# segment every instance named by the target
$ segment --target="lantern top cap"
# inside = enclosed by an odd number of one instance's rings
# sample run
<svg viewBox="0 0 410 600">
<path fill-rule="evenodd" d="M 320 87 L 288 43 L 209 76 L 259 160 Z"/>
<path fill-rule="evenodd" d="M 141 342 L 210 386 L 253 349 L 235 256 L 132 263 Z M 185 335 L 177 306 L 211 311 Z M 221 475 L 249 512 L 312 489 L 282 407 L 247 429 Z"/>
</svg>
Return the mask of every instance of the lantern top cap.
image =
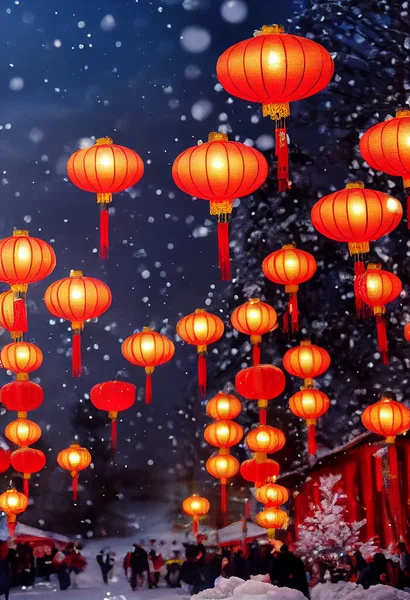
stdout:
<svg viewBox="0 0 410 600">
<path fill-rule="evenodd" d="M 363 189 L 365 186 L 364 182 L 360 181 L 355 181 L 357 182 L 348 182 L 345 187 L 345 189 Z"/>
<path fill-rule="evenodd" d="M 381 270 L 381 266 L 383 266 L 379 263 L 369 263 L 367 266 L 367 270 L 373 269 L 374 270 Z"/>
<path fill-rule="evenodd" d="M 27 237 L 29 236 L 29 232 L 28 230 L 14 229 L 13 232 L 13 237 Z"/>
<path fill-rule="evenodd" d="M 253 33 L 255 37 L 262 35 L 275 34 L 280 34 L 285 33 L 285 29 L 284 26 L 277 24 L 273 24 L 271 25 L 263 25 L 261 29 L 262 30 L 257 30 Z"/>
<path fill-rule="evenodd" d="M 79 449 L 80 447 L 80 445 L 78 444 L 71 444 L 70 447 L 70 449 Z"/>
<path fill-rule="evenodd" d="M 227 142 L 228 141 L 228 137 L 227 134 L 219 132 L 210 132 L 208 136 L 208 142 L 219 141 L 223 141 Z"/>
<path fill-rule="evenodd" d="M 393 398 L 392 398 L 389 396 L 387 396 L 383 395 L 380 402 L 385 403 L 389 403 L 393 402 Z"/>
<path fill-rule="evenodd" d="M 198 313 L 206 313 L 207 311 L 207 310 L 202 308 L 199 308 L 195 309 L 195 314 Z"/>
<path fill-rule="evenodd" d="M 311 340 L 302 340 L 300 344 L 302 346 L 311 346 Z"/>
<path fill-rule="evenodd" d="M 142 331 L 145 332 L 150 332 L 153 330 L 148 326 L 144 326 Z"/>
<path fill-rule="evenodd" d="M 95 143 L 96 146 L 107 145 L 112 145 L 113 143 L 113 139 L 109 137 L 104 137 L 102 138 L 98 138 Z"/>
<path fill-rule="evenodd" d="M 258 298 L 252 298 L 248 300 L 249 304 L 256 304 L 260 303 L 260 299 Z"/>
<path fill-rule="evenodd" d="M 286 250 L 288 249 L 290 250 L 295 249 L 296 245 L 292 243 L 293 244 L 287 244 L 283 246 L 282 245 L 282 250 Z"/>
<path fill-rule="evenodd" d="M 79 270 L 71 270 L 70 273 L 70 277 L 81 277 L 83 276 L 83 272 Z"/>
<path fill-rule="evenodd" d="M 410 110 L 400 110 L 396 111 L 396 118 L 399 118 L 410 117 Z"/>
</svg>

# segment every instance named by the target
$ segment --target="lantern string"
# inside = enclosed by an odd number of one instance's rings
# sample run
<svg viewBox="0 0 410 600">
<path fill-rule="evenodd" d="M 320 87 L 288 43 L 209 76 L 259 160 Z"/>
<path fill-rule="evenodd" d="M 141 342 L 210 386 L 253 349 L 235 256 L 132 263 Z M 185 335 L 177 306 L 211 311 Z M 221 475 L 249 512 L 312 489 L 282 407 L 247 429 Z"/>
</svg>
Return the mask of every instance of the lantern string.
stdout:
<svg viewBox="0 0 410 600">
<path fill-rule="evenodd" d="M 81 334 L 79 330 L 73 330 L 72 343 L 72 377 L 80 377 L 82 369 L 81 350 Z"/>
<path fill-rule="evenodd" d="M 258 366 L 260 363 L 260 347 L 258 343 L 257 343 L 252 346 L 252 354 L 253 366 Z"/>
<path fill-rule="evenodd" d="M 152 403 L 152 377 L 151 373 L 146 372 L 145 389 L 145 404 L 148 405 Z"/>
<path fill-rule="evenodd" d="M 222 281 L 227 281 L 231 280 L 231 267 L 230 262 L 229 239 L 229 228 L 228 215 L 218 215 L 218 224 L 217 228 L 218 242 L 218 265 L 220 269 L 222 277 Z M 222 220 L 223 217 L 227 220 Z"/>
<path fill-rule="evenodd" d="M 388 343 L 387 336 L 386 323 L 384 318 L 382 314 L 376 314 L 376 321 L 378 344 L 379 350 L 382 355 L 383 363 L 386 364 L 388 363 Z"/>
<path fill-rule="evenodd" d="M 284 118 L 275 121 L 275 154 L 277 158 L 278 191 L 283 192 L 290 188 L 291 186 L 289 179 L 289 150 L 287 141 L 286 124 L 286 119 Z"/>
<path fill-rule="evenodd" d="M 226 484 L 221 482 L 221 511 L 224 515 L 227 511 L 227 495 Z"/>
<path fill-rule="evenodd" d="M 207 378 L 206 357 L 205 353 L 201 352 L 198 355 L 198 380 L 200 396 L 204 398 L 206 394 Z"/>
<path fill-rule="evenodd" d="M 266 425 L 267 421 L 267 409 L 265 408 L 260 408 L 259 411 L 259 419 L 260 425 Z"/>
<path fill-rule="evenodd" d="M 78 484 L 79 474 L 77 473 L 76 472 L 73 476 L 72 485 L 72 489 L 73 501 L 76 502 L 77 502 L 78 494 Z"/>
<path fill-rule="evenodd" d="M 25 292 L 15 292 L 15 295 L 13 305 L 14 312 L 13 331 L 20 332 L 28 332 L 28 323 L 26 305 L 25 296 Z"/>
<path fill-rule="evenodd" d="M 109 218 L 108 205 L 105 203 L 101 203 L 100 206 L 100 259 L 108 259 L 109 253 Z"/>
<path fill-rule="evenodd" d="M 309 455 L 316 456 L 317 454 L 316 432 L 316 429 L 315 424 L 309 424 L 308 427 L 308 451 Z"/>
</svg>

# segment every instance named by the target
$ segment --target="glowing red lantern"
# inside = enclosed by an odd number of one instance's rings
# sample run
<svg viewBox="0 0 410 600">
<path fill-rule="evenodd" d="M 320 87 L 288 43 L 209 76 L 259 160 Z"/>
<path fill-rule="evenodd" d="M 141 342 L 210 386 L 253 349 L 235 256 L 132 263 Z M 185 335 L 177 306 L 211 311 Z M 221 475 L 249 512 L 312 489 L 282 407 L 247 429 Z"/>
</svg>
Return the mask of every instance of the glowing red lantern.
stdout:
<svg viewBox="0 0 410 600">
<path fill-rule="evenodd" d="M 13 452 L 10 457 L 12 467 L 15 471 L 23 473 L 24 481 L 24 493 L 28 498 L 29 494 L 29 480 L 32 474 L 36 473 L 42 470 L 46 463 L 46 458 L 43 452 L 37 449 L 25 447 Z"/>
<path fill-rule="evenodd" d="M 275 540 L 275 533 L 277 529 L 286 529 L 288 524 L 289 518 L 286 512 L 280 509 L 275 507 L 270 507 L 272 508 L 267 508 L 256 515 L 256 522 L 259 526 L 267 529 L 267 535 L 269 540 Z"/>
<path fill-rule="evenodd" d="M 253 362 L 254 366 L 260 364 L 260 349 L 259 344 L 261 343 L 263 335 L 273 330 L 277 327 L 277 315 L 275 309 L 268 304 L 263 302 L 256 298 L 253 298 L 235 309 L 231 316 L 231 323 L 236 330 L 250 336 L 250 340 L 252 347 Z"/>
<path fill-rule="evenodd" d="M 33 371 L 38 369 L 42 365 L 43 359 L 43 355 L 39 347 L 34 344 L 26 342 L 14 342 L 3 347 L 0 354 L 0 361 L 3 368 L 10 370 L 16 373 L 17 380 L 22 381 L 28 379 L 28 374 Z"/>
<path fill-rule="evenodd" d="M 115 144 L 111 138 L 106 137 L 98 139 L 93 147 L 76 151 L 69 159 L 67 165 L 67 172 L 72 183 L 83 190 L 97 194 L 97 202 L 100 206 L 100 259 L 108 258 L 109 247 L 108 230 L 108 204 L 112 202 L 112 194 L 121 192 L 134 186 L 142 178 L 144 171 L 144 164 L 140 156 L 134 151 L 126 147 Z"/>
<path fill-rule="evenodd" d="M 13 421 L 6 426 L 5 433 L 6 438 L 15 444 L 21 447 L 27 447 L 37 442 L 40 438 L 42 434 L 42 430 L 38 424 L 25 418 L 20 418 L 14 421 Z"/>
<path fill-rule="evenodd" d="M 136 396 L 136 387 L 132 384 L 119 381 L 109 381 L 94 385 L 90 392 L 90 400 L 95 407 L 100 410 L 107 411 L 112 424 L 112 447 L 115 451 L 117 444 L 117 422 L 118 412 L 126 410 L 134 404 Z"/>
<path fill-rule="evenodd" d="M 0 400 L 7 410 L 17 411 L 19 418 L 27 418 L 27 411 L 35 410 L 43 403 L 44 397 L 44 392 L 40 385 L 28 380 L 17 380 L 4 385 L 0 390 Z"/>
<path fill-rule="evenodd" d="M 12 290 L 10 290 L 0 294 L 0 326 L 5 330 L 9 331 L 11 337 L 13 341 L 21 341 L 23 336 L 23 332 L 14 330 L 15 325 L 14 310 L 14 294 Z"/>
<path fill-rule="evenodd" d="M 193 494 L 184 500 L 182 504 L 183 511 L 193 519 L 192 524 L 192 529 L 195 536 L 199 535 L 198 534 L 199 518 L 207 514 L 210 508 L 210 504 L 208 500 L 196 494 Z"/>
<path fill-rule="evenodd" d="M 0 448 L 0 473 L 3 473 L 7 471 L 10 467 L 10 452 L 8 449 L 7 451 L 2 448 Z"/>
<path fill-rule="evenodd" d="M 0 508 L 7 516 L 8 527 L 10 536 L 13 537 L 14 535 L 16 525 L 17 515 L 23 513 L 27 509 L 28 503 L 28 497 L 14 488 L 12 488 L 0 495 Z"/>
<path fill-rule="evenodd" d="M 225 420 L 223 419 L 231 420 L 236 418 L 242 412 L 242 405 L 239 399 L 235 396 L 231 394 L 225 394 L 224 392 L 220 392 L 209 400 L 206 406 L 207 415 L 216 420 Z"/>
<path fill-rule="evenodd" d="M 189 344 L 197 346 L 198 358 L 198 379 L 200 394 L 203 398 L 206 393 L 206 358 L 207 346 L 219 340 L 222 336 L 224 332 L 224 325 L 222 320 L 217 316 L 208 312 L 204 309 L 196 309 L 194 313 L 183 317 L 177 324 L 176 329 L 178 336 L 184 341 Z"/>
<path fill-rule="evenodd" d="M 250 431 L 246 437 L 246 444 L 249 450 L 256 453 L 256 459 L 259 463 L 263 462 L 267 459 L 267 455 L 277 452 L 283 448 L 286 442 L 285 436 L 281 430 L 267 425 L 260 425 Z"/>
<path fill-rule="evenodd" d="M 372 432 L 385 438 L 388 444 L 394 444 L 395 437 L 408 431 L 410 427 L 410 411 L 405 405 L 394 400 L 387 394 L 379 401 L 365 408 L 361 417 L 363 425 Z"/>
<path fill-rule="evenodd" d="M 330 367 L 330 357 L 327 351 L 323 348 L 311 344 L 310 340 L 301 341 L 301 344 L 288 350 L 283 357 L 283 366 L 287 372 L 291 375 L 304 379 L 304 383 L 305 387 L 309 386 L 313 387 L 313 379 L 324 373 Z"/>
<path fill-rule="evenodd" d="M 241 370 L 236 376 L 235 381 L 237 392 L 249 400 L 258 400 L 259 420 L 262 425 L 266 424 L 266 410 L 268 405 L 268 401 L 278 396 L 283 392 L 286 383 L 285 376 L 282 370 L 272 365 L 258 365 Z"/>
<path fill-rule="evenodd" d="M 243 461 L 240 467 L 240 474 L 246 481 L 253 482 L 255 488 L 260 488 L 267 481 L 275 481 L 280 472 L 279 464 L 274 459 L 267 459 L 259 464 L 255 458 L 254 458 Z"/>
<path fill-rule="evenodd" d="M 60 452 L 57 457 L 57 461 L 60 467 L 70 472 L 73 479 L 72 483 L 73 501 L 76 502 L 78 494 L 78 484 L 79 472 L 86 469 L 91 464 L 92 458 L 90 453 L 87 449 L 82 447 L 77 444 L 73 444 Z"/>
<path fill-rule="evenodd" d="M 229 450 L 221 449 L 219 452 L 211 456 L 206 463 L 206 469 L 211 476 L 220 480 L 221 488 L 221 512 L 226 514 L 227 508 L 227 495 L 226 486 L 229 479 L 236 475 L 239 470 L 239 461 L 229 453 Z"/>
<path fill-rule="evenodd" d="M 289 499 L 289 492 L 285 487 L 273 482 L 269 482 L 260 488 L 257 489 L 256 493 L 256 497 L 257 501 L 263 504 L 268 508 L 276 508 L 286 503 Z"/>
<path fill-rule="evenodd" d="M 229 420 L 219 420 L 207 426 L 204 432 L 204 437 L 207 443 L 218 448 L 230 448 L 237 444 L 242 440 L 243 434 L 243 428 L 236 422 Z"/>
<path fill-rule="evenodd" d="M 83 276 L 82 271 L 71 271 L 70 277 L 55 282 L 48 287 L 45 293 L 44 301 L 50 313 L 59 318 L 71 321 L 73 335 L 72 340 L 72 377 L 80 377 L 82 368 L 81 357 L 81 332 L 84 327 L 84 322 L 99 317 L 110 307 L 112 299 L 109 287 L 103 282 L 97 279 Z"/>
<path fill-rule="evenodd" d="M 268 166 L 265 157 L 257 150 L 241 143 L 228 141 L 227 135 L 216 132 L 209 133 L 208 142 L 187 149 L 177 157 L 173 165 L 172 174 L 175 183 L 181 190 L 190 195 L 210 201 L 210 214 L 218 217 L 218 262 L 222 276 L 222 280 L 231 280 L 231 275 L 229 248 L 229 237 L 228 228 L 234 199 L 250 194 L 263 184 L 268 174 Z"/>
<path fill-rule="evenodd" d="M 262 266 L 263 274 L 272 282 L 285 286 L 285 292 L 289 294 L 289 301 L 287 310 L 283 316 L 283 332 L 289 332 L 289 317 L 292 332 L 297 331 L 299 328 L 297 293 L 299 285 L 311 279 L 315 273 L 317 268 L 316 262 L 313 256 L 309 253 L 296 248 L 293 244 L 283 246 L 280 250 L 272 253 L 264 259 Z"/>
<path fill-rule="evenodd" d="M 330 406 L 330 399 L 326 394 L 314 388 L 301 388 L 301 390 L 289 398 L 289 407 L 292 413 L 296 416 L 305 419 L 308 429 L 308 451 L 310 455 L 316 456 L 317 451 L 316 438 L 316 427 L 317 419 L 325 414 L 328 410 Z"/>
<path fill-rule="evenodd" d="M 270 116 L 276 125 L 276 155 L 278 159 L 278 175 L 279 191 L 285 191 L 290 185 L 288 170 L 288 146 L 286 136 L 286 119 L 290 114 L 289 103 L 309 97 L 323 90 L 328 84 L 333 76 L 334 66 L 329 52 L 312 40 L 284 33 L 284 28 L 276 25 L 262 27 L 261 31 L 256 31 L 253 38 L 240 42 L 229 48 L 218 58 L 217 69 L 217 77 L 224 89 L 230 94 L 250 102 L 262 103 L 263 116 Z"/>
<path fill-rule="evenodd" d="M 376 318 L 377 333 L 379 350 L 382 356 L 385 365 L 388 361 L 388 344 L 386 326 L 384 315 L 386 311 L 385 305 L 395 300 L 402 290 L 402 284 L 400 279 L 395 275 L 381 269 L 381 265 L 369 263 L 365 272 L 355 278 L 355 294 L 366 304 L 371 307 Z"/>
</svg>

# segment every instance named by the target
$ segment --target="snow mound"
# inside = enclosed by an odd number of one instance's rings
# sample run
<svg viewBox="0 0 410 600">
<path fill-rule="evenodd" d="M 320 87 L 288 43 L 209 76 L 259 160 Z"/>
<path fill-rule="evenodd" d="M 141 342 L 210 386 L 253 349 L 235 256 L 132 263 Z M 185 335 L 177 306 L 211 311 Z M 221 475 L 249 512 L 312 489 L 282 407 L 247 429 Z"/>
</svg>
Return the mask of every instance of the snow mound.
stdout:
<svg viewBox="0 0 410 600">
<path fill-rule="evenodd" d="M 410 594 L 385 585 L 372 586 L 368 590 L 364 590 L 362 586 L 351 582 L 339 582 L 335 584 L 328 583 L 324 584 L 319 584 L 311 590 L 311 600 L 410 600 Z"/>
<path fill-rule="evenodd" d="M 216 580 L 214 588 L 205 590 L 193 596 L 191 600 L 218 600 L 231 598 L 235 600 L 306 600 L 304 595 L 301 592 L 287 588 L 279 588 L 268 583 L 259 580 L 260 578 L 247 581 L 234 577 L 227 579 L 221 577 Z"/>
</svg>

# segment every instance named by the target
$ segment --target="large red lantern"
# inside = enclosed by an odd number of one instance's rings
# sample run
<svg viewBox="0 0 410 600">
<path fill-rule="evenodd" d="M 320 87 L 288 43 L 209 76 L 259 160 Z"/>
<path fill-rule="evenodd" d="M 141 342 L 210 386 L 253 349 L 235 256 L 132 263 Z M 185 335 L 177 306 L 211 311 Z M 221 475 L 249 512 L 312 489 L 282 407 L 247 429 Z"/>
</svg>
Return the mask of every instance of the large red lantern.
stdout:
<svg viewBox="0 0 410 600">
<path fill-rule="evenodd" d="M 397 276 L 382 269 L 380 264 L 375 264 L 369 263 L 366 271 L 355 278 L 355 293 L 364 303 L 371 307 L 376 318 L 377 333 L 379 350 L 382 356 L 385 365 L 388 361 L 388 344 L 386 326 L 384 315 L 386 311 L 385 305 L 396 299 L 402 291 L 402 285 L 401 281 Z"/>
<path fill-rule="evenodd" d="M 23 473 L 24 481 L 24 493 L 28 498 L 29 494 L 29 480 L 32 474 L 36 473 L 42 470 L 46 463 L 46 458 L 44 453 L 37 449 L 25 447 L 13 452 L 10 457 L 12 467 L 15 471 Z"/>
<path fill-rule="evenodd" d="M 206 469 L 211 476 L 220 480 L 221 488 L 221 512 L 226 514 L 227 508 L 227 494 L 226 487 L 229 479 L 238 473 L 239 469 L 239 461 L 229 453 L 229 450 L 221 449 L 219 452 L 211 456 L 206 463 Z"/>
<path fill-rule="evenodd" d="M 198 534 L 199 518 L 207 514 L 210 508 L 210 504 L 208 500 L 196 494 L 193 494 L 184 500 L 182 504 L 183 511 L 193 519 L 192 524 L 192 529 L 195 536 L 199 535 Z"/>
<path fill-rule="evenodd" d="M 242 412 L 242 405 L 239 399 L 235 396 L 231 394 L 225 394 L 224 392 L 220 392 L 209 400 L 206 406 L 206 411 L 207 415 L 216 420 L 225 420 L 223 419 L 231 420 L 236 418 Z"/>
<path fill-rule="evenodd" d="M 299 285 L 307 281 L 312 278 L 316 271 L 317 267 L 315 259 L 311 254 L 302 250 L 297 249 L 294 245 L 290 244 L 284 246 L 279 250 L 272 253 L 263 260 L 262 269 L 265 276 L 272 282 L 285 286 L 285 292 L 289 294 L 289 301 L 287 310 L 283 316 L 283 332 L 289 332 L 289 318 L 292 332 L 298 331 L 299 327 L 297 293 Z"/>
<path fill-rule="evenodd" d="M 0 448 L 0 473 L 3 473 L 7 471 L 10 467 L 10 452 L 9 450 L 5 450 L 2 448 Z"/>
<path fill-rule="evenodd" d="M 330 406 L 330 399 L 326 394 L 317 389 L 308 387 L 309 388 L 303 388 L 289 399 L 289 407 L 292 413 L 296 416 L 305 419 L 308 429 L 308 451 L 311 456 L 316 456 L 317 452 L 316 435 L 316 427 L 317 419 L 325 414 L 328 410 Z"/>
<path fill-rule="evenodd" d="M 268 481 L 275 481 L 280 472 L 279 464 L 274 459 L 266 459 L 263 463 L 258 463 L 256 459 L 254 458 L 243 461 L 240 467 L 240 474 L 246 481 L 253 482 L 255 488 L 259 488 L 264 485 Z"/>
<path fill-rule="evenodd" d="M 372 432 L 385 438 L 387 444 L 394 444 L 396 436 L 404 433 L 410 429 L 410 411 L 405 405 L 394 400 L 386 393 L 381 400 L 365 408 L 361 417 L 363 425 Z"/>
<path fill-rule="evenodd" d="M 117 422 L 118 412 L 126 410 L 134 404 L 136 396 L 136 387 L 132 384 L 120 381 L 109 381 L 97 384 L 90 390 L 90 399 L 92 403 L 97 409 L 107 411 L 112 424 L 112 446 L 115 451 L 117 444 Z"/>
<path fill-rule="evenodd" d="M 278 159 L 278 177 L 279 191 L 285 191 L 290 185 L 288 170 L 288 146 L 286 136 L 286 119 L 290 114 L 289 103 L 309 97 L 323 90 L 332 79 L 334 68 L 332 58 L 327 50 L 312 40 L 284 33 L 284 28 L 276 25 L 262 27 L 261 31 L 256 31 L 253 38 L 245 40 L 227 49 L 220 57 L 217 63 L 217 76 L 221 84 L 228 93 L 245 100 L 262 104 L 263 115 L 272 117 L 276 126 L 276 155 Z"/>
<path fill-rule="evenodd" d="M 28 503 L 28 499 L 26 495 L 18 491 L 14 488 L 12 488 L 0 495 L 0 508 L 7 516 L 8 527 L 10 536 L 13 537 L 14 535 L 16 525 L 17 515 L 23 513 L 27 509 Z"/>
<path fill-rule="evenodd" d="M 311 217 L 314 227 L 327 238 L 348 244 L 350 254 L 354 259 L 354 268 L 356 277 L 365 271 L 364 260 L 370 249 L 370 243 L 388 234 L 398 226 L 402 217 L 403 210 L 399 201 L 387 194 L 374 190 L 365 188 L 362 182 L 347 183 L 345 189 L 333 193 L 320 199 L 312 208 Z M 356 309 L 358 318 L 366 316 L 362 302 L 356 300 Z"/>
<path fill-rule="evenodd" d="M 57 457 L 57 461 L 60 467 L 70 472 L 73 479 L 72 483 L 73 501 L 76 502 L 78 494 L 78 485 L 79 473 L 87 468 L 91 464 L 92 458 L 90 453 L 87 449 L 82 447 L 77 444 L 73 444 L 60 452 Z"/>
<path fill-rule="evenodd" d="M 26 305 L 26 296 L 28 285 L 39 281 L 47 277 L 54 270 L 56 263 L 55 253 L 51 246 L 42 240 L 28 235 L 28 231 L 22 230 L 14 230 L 13 236 L 0 240 L 0 280 L 9 284 L 14 295 L 14 303 L 13 308 L 14 315 L 13 332 L 28 332 Z"/>
<path fill-rule="evenodd" d="M 286 503 L 289 499 L 289 492 L 285 487 L 273 482 L 269 482 L 260 488 L 257 489 L 256 493 L 256 497 L 257 501 L 265 505 L 266 508 L 276 508 Z"/>
<path fill-rule="evenodd" d="M 143 327 L 143 331 L 134 334 L 130 336 L 122 343 L 121 352 L 126 359 L 133 364 L 145 368 L 146 377 L 145 390 L 145 403 L 149 405 L 152 401 L 152 375 L 156 366 L 170 362 L 175 352 L 175 347 L 172 341 L 167 337 L 154 331 L 149 327 Z"/>
<path fill-rule="evenodd" d="M 42 430 L 38 424 L 25 418 L 20 418 L 14 421 L 13 421 L 6 426 L 5 433 L 6 438 L 15 444 L 21 447 L 27 447 L 37 442 L 40 438 L 42 434 Z"/>
<path fill-rule="evenodd" d="M 83 276 L 82 271 L 71 271 L 70 277 L 55 282 L 48 287 L 45 293 L 44 301 L 50 313 L 57 317 L 70 321 L 73 333 L 72 342 L 72 377 L 80 377 L 82 369 L 81 354 L 81 331 L 83 330 L 85 321 L 99 317 L 110 307 L 112 299 L 109 287 L 103 282 L 97 279 Z"/>
<path fill-rule="evenodd" d="M 275 540 L 275 533 L 277 529 L 286 528 L 288 524 L 289 518 L 286 512 L 281 509 L 275 507 L 271 507 L 265 509 L 256 515 L 256 522 L 258 525 L 267 529 L 267 535 L 269 540 Z"/>
<path fill-rule="evenodd" d="M 407 194 L 407 215 L 408 225 L 410 228 L 410 148 L 409 144 L 410 132 L 410 110 L 401 110 L 396 112 L 396 117 L 373 126 L 364 133 L 360 140 L 360 151 L 363 158 L 371 168 L 386 173 L 390 175 L 402 177 L 403 181 L 403 185 Z"/>
<path fill-rule="evenodd" d="M 255 149 L 238 142 L 229 141 L 226 134 L 215 132 L 211 132 L 207 143 L 201 143 L 197 146 L 190 147 L 178 156 L 173 164 L 172 175 L 175 183 L 181 190 L 190 195 L 210 201 L 210 215 L 217 215 L 218 225 L 218 262 L 224 282 L 231 279 L 231 271 L 229 251 L 229 238 L 228 227 L 234 200 L 250 194 L 261 186 L 265 181 L 268 174 L 268 166 L 265 157 Z"/>
<path fill-rule="evenodd" d="M 222 336 L 224 332 L 224 325 L 222 320 L 217 316 L 208 312 L 204 309 L 196 309 L 194 313 L 183 317 L 177 324 L 176 329 L 178 336 L 184 341 L 189 344 L 197 346 L 198 358 L 198 379 L 200 394 L 203 398 L 206 393 L 206 358 L 207 346 L 219 340 Z"/>
<path fill-rule="evenodd" d="M 230 448 L 237 444 L 242 440 L 243 434 L 243 428 L 236 422 L 229 420 L 219 420 L 207 426 L 204 432 L 204 437 L 207 443 L 218 448 Z"/>
<path fill-rule="evenodd" d="M 250 451 L 256 453 L 256 458 L 257 462 L 264 462 L 269 454 L 277 452 L 283 448 L 286 442 L 285 434 L 279 429 L 266 425 L 259 425 L 248 433 L 246 437 L 246 444 Z"/>
<path fill-rule="evenodd" d="M 237 373 L 235 380 L 235 384 L 237 392 L 249 400 L 258 400 L 259 420 L 262 425 L 266 424 L 266 413 L 268 401 L 277 397 L 283 392 L 286 384 L 285 376 L 282 370 L 272 365 L 260 365 L 244 369 Z"/>
<path fill-rule="evenodd" d="M 109 247 L 108 230 L 108 205 L 112 200 L 112 194 L 121 192 L 134 186 L 142 178 L 144 171 L 144 164 L 140 156 L 134 151 L 126 147 L 115 144 L 111 138 L 106 137 L 98 139 L 93 147 L 76 151 L 69 159 L 67 165 L 67 172 L 72 183 L 83 190 L 97 194 L 97 202 L 100 206 L 100 258 L 104 259 L 108 258 Z"/>
<path fill-rule="evenodd" d="M 250 340 L 252 347 L 253 363 L 256 367 L 260 362 L 260 344 L 262 340 L 262 335 L 268 333 L 277 327 L 277 315 L 275 309 L 268 304 L 263 302 L 256 298 L 253 298 L 235 309 L 231 316 L 231 323 L 236 330 L 250 336 Z"/>
<path fill-rule="evenodd" d="M 39 347 L 34 344 L 26 342 L 14 342 L 3 347 L 0 354 L 0 361 L 3 368 L 10 370 L 16 373 L 17 379 L 19 381 L 27 380 L 30 372 L 36 370 L 42 365 L 43 359 L 43 355 Z"/>
<path fill-rule="evenodd" d="M 27 418 L 27 412 L 36 409 L 43 403 L 44 397 L 44 392 L 40 385 L 28 380 L 17 380 L 4 385 L 0 390 L 0 400 L 7 410 L 17 411 L 19 418 Z"/>
<path fill-rule="evenodd" d="M 305 340 L 299 345 L 288 350 L 283 357 L 283 366 L 290 375 L 304 379 L 304 383 L 305 387 L 309 386 L 313 386 L 313 379 L 324 373 L 330 367 L 330 357 L 328 353 L 324 348 L 311 344 L 310 340 Z"/>
</svg>

